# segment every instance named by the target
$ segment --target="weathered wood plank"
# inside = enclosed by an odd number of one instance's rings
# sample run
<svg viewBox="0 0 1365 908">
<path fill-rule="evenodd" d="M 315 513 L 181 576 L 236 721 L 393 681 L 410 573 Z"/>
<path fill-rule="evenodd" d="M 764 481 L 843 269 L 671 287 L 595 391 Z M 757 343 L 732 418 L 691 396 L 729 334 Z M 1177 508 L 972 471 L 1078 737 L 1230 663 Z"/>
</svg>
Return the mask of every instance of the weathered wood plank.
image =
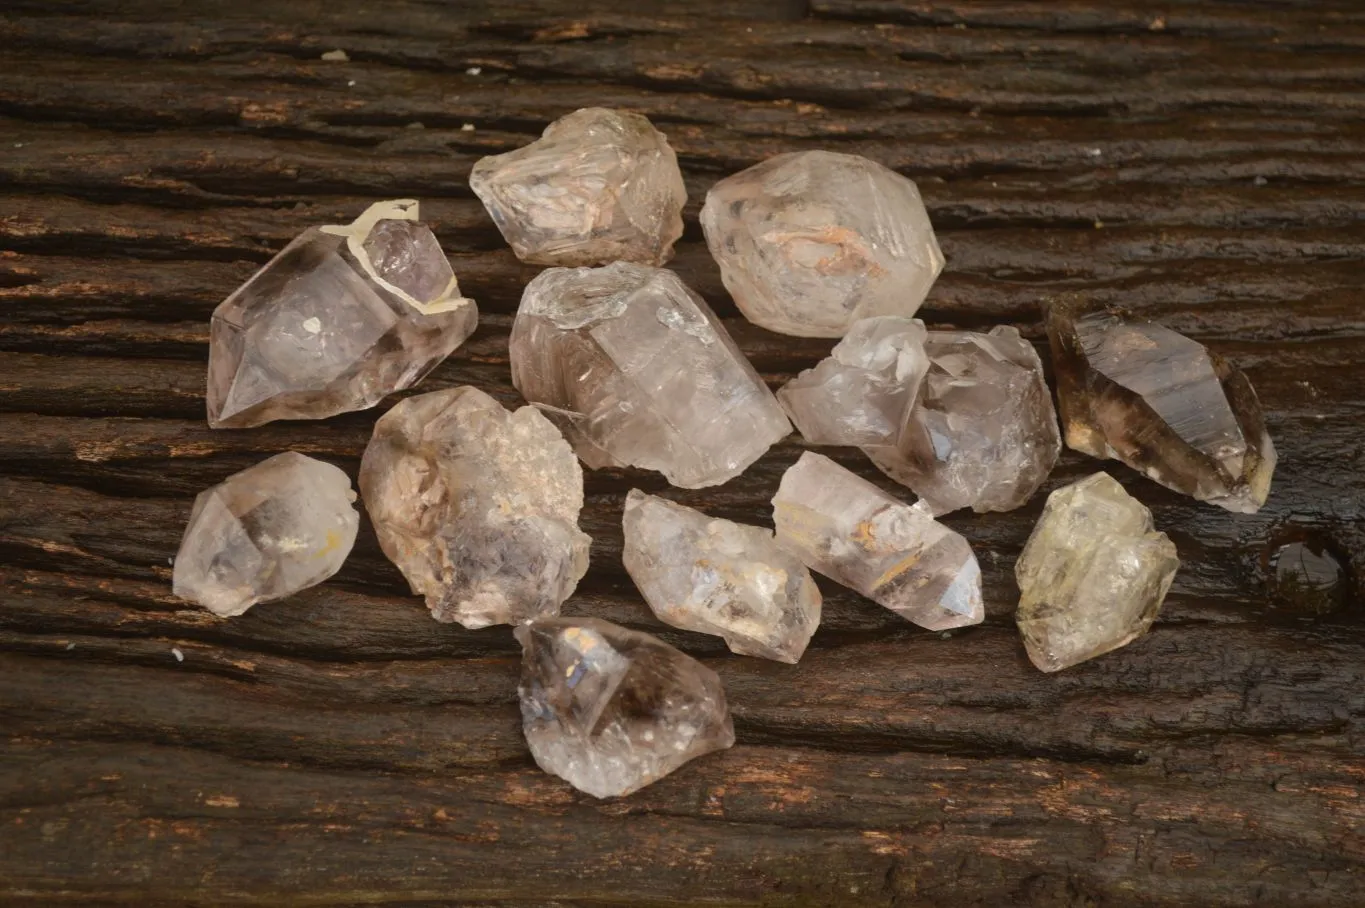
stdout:
<svg viewBox="0 0 1365 908">
<path fill-rule="evenodd" d="M 11 0 L 0 20 L 0 472 L 0 899 L 7 904 L 625 905 L 1360 906 L 1365 893 L 1365 312 L 1358 297 L 1365 254 L 1365 11 L 1348 0 L 1176 0 L 1163 4 L 989 0 L 706 0 L 400 2 L 200 0 L 182 15 L 153 0 Z M 1124 650 L 1052 677 L 1030 668 L 1012 627 L 1012 565 L 1042 502 L 1002 516 L 952 515 L 983 560 L 987 622 L 942 640 L 829 583 L 822 627 L 799 667 L 731 657 L 718 640 L 660 626 L 619 565 L 621 497 L 633 484 L 727 516 L 764 524 L 780 473 L 802 450 L 791 438 L 734 483 L 697 493 L 666 489 L 658 477 L 622 469 L 589 473 L 583 526 L 594 538 L 593 565 L 567 609 L 657 633 L 716 667 L 734 704 L 739 744 L 620 802 L 594 802 L 533 768 L 516 726 L 517 647 L 505 628 L 474 632 L 433 622 L 364 527 L 349 563 L 330 583 L 227 622 L 173 599 L 169 563 L 196 491 L 268 455 L 292 447 L 354 471 L 377 411 L 239 432 L 210 432 L 201 419 L 208 316 L 217 302 L 304 226 L 345 220 L 377 198 L 418 196 L 481 312 L 481 328 L 422 388 L 474 384 L 513 404 L 506 350 L 512 312 L 533 269 L 515 262 L 465 183 L 476 158 L 522 144 L 560 113 L 593 103 L 639 110 L 658 121 L 680 153 L 691 198 L 675 268 L 713 304 L 762 374 L 775 384 L 824 355 L 830 342 L 779 337 L 744 323 L 726 296 L 695 219 L 704 192 L 720 176 L 778 151 L 825 146 L 870 155 L 918 180 L 950 263 L 923 311 L 935 325 L 1015 324 L 1040 344 L 1040 302 L 1068 292 L 1151 316 L 1205 341 L 1246 368 L 1266 405 L 1282 461 L 1269 505 L 1250 518 L 1195 504 L 1115 466 L 1066 453 L 1047 489 L 1107 467 L 1151 508 L 1186 562 L 1153 634 Z M 1317 545 L 1343 567 L 1332 598 L 1296 597 L 1276 581 L 1276 551 L 1290 540 Z M 835 451 L 838 460 L 889 487 L 857 451 Z"/>
</svg>

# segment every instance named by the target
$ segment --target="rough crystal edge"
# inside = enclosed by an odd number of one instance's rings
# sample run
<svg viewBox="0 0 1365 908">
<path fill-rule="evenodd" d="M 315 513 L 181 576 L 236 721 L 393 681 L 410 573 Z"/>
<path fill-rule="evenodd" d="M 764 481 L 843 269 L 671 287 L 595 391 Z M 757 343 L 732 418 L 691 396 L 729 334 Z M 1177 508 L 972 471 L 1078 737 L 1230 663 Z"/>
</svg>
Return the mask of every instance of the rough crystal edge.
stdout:
<svg viewBox="0 0 1365 908">
<path fill-rule="evenodd" d="M 495 155 L 484 156 L 474 163 L 469 178 L 469 188 L 481 202 L 519 261 L 551 267 L 601 267 L 620 260 L 662 268 L 674 257 L 676 244 L 685 232 L 685 224 L 682 215 L 687 199 L 686 185 L 677 161 L 676 152 L 668 141 L 667 135 L 643 114 L 622 109 L 592 106 L 577 109 L 550 122 L 538 138 L 527 144 Z M 647 259 L 634 258 L 626 259 L 572 253 L 538 252 L 527 249 L 519 237 L 515 240 L 508 236 L 494 196 L 490 191 L 492 180 L 490 172 L 495 171 L 501 161 L 554 136 L 564 121 L 579 113 L 604 111 L 627 120 L 640 120 L 658 137 L 661 152 L 671 165 L 672 176 L 676 178 L 675 188 L 681 189 L 682 203 L 667 220 L 666 229 L 660 234 L 655 255 Z"/>
<path fill-rule="evenodd" d="M 637 783 L 621 791 L 596 790 L 573 779 L 542 762 L 542 755 L 527 741 L 533 759 L 541 770 L 566 782 L 574 788 L 600 800 L 626 797 L 657 782 L 698 758 L 731 748 L 735 742 L 733 719 L 724 687 L 717 673 L 699 661 L 652 635 L 627 629 L 603 619 L 552 617 L 527 621 L 514 628 L 513 635 L 523 649 L 523 667 L 531 645 L 531 636 L 536 628 L 551 624 L 580 624 L 604 626 L 616 631 L 642 638 L 657 646 L 676 652 L 711 679 L 720 698 L 721 718 L 719 725 L 720 736 L 711 746 L 688 755 L 679 763 L 659 775 L 640 779 Z M 518 683 L 518 697 L 521 702 L 523 735 L 526 735 L 527 717 L 522 679 Z"/>
<path fill-rule="evenodd" d="M 1164 487 L 1193 499 L 1218 506 L 1234 513 L 1252 514 L 1258 512 L 1268 499 L 1279 457 L 1264 423 L 1264 415 L 1257 396 L 1246 375 L 1213 350 L 1205 349 L 1234 416 L 1248 441 L 1247 463 L 1241 476 L 1228 494 L 1201 496 L 1178 489 L 1162 478 L 1159 469 L 1132 465 L 1120 456 L 1094 424 L 1091 410 L 1084 405 L 1083 383 L 1075 377 L 1089 368 L 1083 356 L 1062 336 L 1061 325 L 1063 321 L 1073 325 L 1078 318 L 1104 312 L 1117 321 L 1123 320 L 1119 314 L 1101 308 L 1088 306 L 1076 299 L 1064 298 L 1044 302 L 1044 322 L 1054 363 L 1067 363 L 1070 368 L 1055 368 L 1057 410 L 1065 446 L 1101 460 L 1115 460 Z M 1253 403 L 1255 408 L 1232 407 L 1233 396 L 1245 403 Z M 1262 445 L 1254 448 L 1249 441 L 1256 436 L 1264 440 Z M 1184 441 L 1176 438 L 1175 442 L 1187 447 Z M 1139 398 L 1142 407 L 1151 408 Z"/>
<path fill-rule="evenodd" d="M 694 508 L 632 488 L 627 495 L 622 522 L 625 533 L 625 545 L 622 558 L 627 571 L 656 618 L 671 626 L 723 639 L 729 649 L 737 655 L 768 659 L 789 664 L 797 664 L 819 626 L 822 597 L 807 568 L 795 554 L 778 545 L 773 531 L 762 527 L 712 516 Z M 652 600 L 630 566 L 630 556 L 633 551 L 632 538 L 627 525 L 632 512 L 651 505 L 656 505 L 670 510 L 686 512 L 709 521 L 729 524 L 733 526 L 762 533 L 775 548 L 799 565 L 804 576 L 801 590 L 814 598 L 815 616 L 804 636 L 796 639 L 789 646 L 775 647 L 731 633 L 700 628 L 674 620 L 674 611 L 669 609 L 666 603 L 657 603 Z"/>
<path fill-rule="evenodd" d="M 399 199 L 374 203 L 348 225 L 324 225 L 319 228 L 322 232 L 345 238 L 349 250 L 368 278 L 424 315 L 440 314 L 475 305 L 474 300 L 462 296 L 454 273 L 444 292 L 435 300 L 428 302 L 419 301 L 400 288 L 387 281 L 377 273 L 364 246 L 365 241 L 379 220 L 419 220 L 419 200 Z"/>
<path fill-rule="evenodd" d="M 238 617 L 259 604 L 282 600 L 322 583 L 340 571 L 353 548 L 359 528 L 360 512 L 354 505 L 358 500 L 358 495 L 348 474 L 333 464 L 293 451 L 285 451 L 238 471 L 197 494 L 173 562 L 172 581 L 172 594 L 185 601 L 190 602 L 221 618 Z M 243 600 L 236 606 L 220 609 L 192 596 L 183 594 L 176 566 L 185 563 L 184 552 L 191 539 L 191 531 L 204 509 L 222 486 L 238 476 L 273 462 L 287 459 L 302 460 L 325 467 L 344 482 L 347 503 L 352 505 L 351 512 L 356 518 L 348 538 L 338 545 L 347 551 L 334 570 L 304 587 L 279 596 L 251 596 Z"/>
<path fill-rule="evenodd" d="M 1145 533 L 1134 538 L 1147 544 L 1159 547 L 1169 554 L 1169 567 L 1162 577 L 1154 603 L 1141 626 L 1110 644 L 1095 650 L 1078 660 L 1065 662 L 1049 658 L 1035 647 L 1030 636 L 1024 632 L 1025 626 L 1041 622 L 1041 618 L 1021 618 L 1016 607 L 1015 618 L 1027 657 L 1036 668 L 1046 673 L 1053 673 L 1078 665 L 1127 646 L 1148 633 L 1159 614 L 1181 564 L 1176 546 L 1166 533 L 1155 529 L 1155 522 L 1150 509 L 1130 494 L 1107 472 L 1101 471 L 1054 490 L 1049 494 L 1044 508 L 1016 562 L 1014 572 L 1023 597 L 1023 579 L 1020 575 L 1020 567 L 1028 559 L 1030 550 L 1048 517 L 1054 499 L 1063 493 L 1076 491 L 1082 487 L 1103 484 L 1110 486 L 1136 505 L 1144 515 Z"/>
</svg>

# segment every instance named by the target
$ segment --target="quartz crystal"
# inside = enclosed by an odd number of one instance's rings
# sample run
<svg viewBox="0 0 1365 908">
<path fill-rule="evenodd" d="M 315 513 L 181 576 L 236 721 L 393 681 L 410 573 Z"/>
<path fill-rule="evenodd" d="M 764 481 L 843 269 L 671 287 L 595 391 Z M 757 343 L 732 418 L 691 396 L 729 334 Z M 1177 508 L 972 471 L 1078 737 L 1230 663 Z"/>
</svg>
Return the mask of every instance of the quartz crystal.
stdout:
<svg viewBox="0 0 1365 908">
<path fill-rule="evenodd" d="M 525 737 L 538 766 L 597 798 L 624 796 L 650 784 L 695 758 L 733 745 L 734 733 L 721 682 L 711 669 L 651 636 L 591 618 L 539 619 L 514 630 L 524 652 L 519 692 Z"/>
<path fill-rule="evenodd" d="M 1013 328 L 1000 325 L 987 334 L 952 331 L 926 332 L 919 320 L 888 316 L 859 321 L 821 364 L 800 374 L 777 393 L 803 437 L 813 444 L 859 445 L 882 471 L 915 491 L 936 515 L 968 506 L 979 512 L 1011 510 L 1027 501 L 1051 472 L 1061 448 L 1056 418 L 1037 353 Z"/>
<path fill-rule="evenodd" d="M 1022 595 L 1016 617 L 1030 660 L 1042 671 L 1056 671 L 1126 645 L 1146 632 L 1156 617 L 1179 564 L 1175 548 L 1165 533 L 1155 532 L 1150 511 L 1132 497 L 1106 473 L 1098 473 L 1053 492 L 1014 569 Z"/>
<path fill-rule="evenodd" d="M 513 383 L 560 426 L 588 467 L 631 466 L 659 471 L 674 485 L 691 488 L 721 484 L 741 472 L 791 429 L 777 401 L 706 304 L 671 271 L 623 262 L 600 268 L 547 269 L 526 287 L 511 333 L 510 352 Z"/>
<path fill-rule="evenodd" d="M 718 182 L 708 194 L 700 218 L 710 250 L 720 266 L 723 281 L 743 314 L 755 324 L 783 334 L 839 338 L 858 320 L 879 315 L 913 316 L 945 264 L 918 190 L 912 181 L 864 157 L 825 151 L 807 151 L 779 155 Z"/>
<path fill-rule="evenodd" d="M 776 545 L 772 531 L 712 517 L 658 497 L 631 490 L 624 510 L 624 565 L 655 614 L 666 623 L 683 629 L 722 636 L 733 652 L 794 663 L 801 657 L 820 620 L 821 596 L 807 569 L 796 557 Z"/>
<path fill-rule="evenodd" d="M 525 147 L 476 162 L 469 179 L 471 189 L 482 201 L 508 243 L 523 262 L 550 265 L 591 265 L 623 260 L 659 265 L 671 258 L 673 245 L 683 232 L 681 212 L 687 197 L 675 155 L 664 137 L 646 118 L 638 114 L 601 108 L 585 108 L 554 121 L 545 131 L 542 138 Z"/>
<path fill-rule="evenodd" d="M 1084 312 L 1078 303 L 1062 302 L 1049 306 L 1047 323 L 1055 365 L 1059 403 L 1068 446 L 1094 457 L 1118 459 L 1164 486 L 1235 512 L 1254 513 L 1266 502 L 1277 457 L 1256 395 L 1247 377 L 1198 342 L 1151 322 L 1124 320 L 1106 312 Z"/>
<path fill-rule="evenodd" d="M 488 395 L 470 386 L 413 396 L 397 404 L 378 421 L 361 463 L 360 487 L 383 552 L 402 570 L 414 593 L 423 595 L 436 619 L 475 628 L 556 614 L 587 568 L 590 538 L 576 526 L 583 499 L 583 475 L 574 453 L 554 426 L 532 406 L 509 412 Z"/>
<path fill-rule="evenodd" d="M 294 452 L 284 452 L 236 474 L 198 495 L 180 547 L 174 561 L 173 590 L 176 596 L 198 603 L 223 618 L 240 615 L 259 602 L 280 599 L 321 582 L 338 572 L 354 544 L 359 522 L 349 478 L 337 467 Z"/>
<path fill-rule="evenodd" d="M 255 426 L 278 419 L 317 419 L 372 406 L 389 393 L 411 387 L 460 345 L 474 330 L 478 316 L 473 301 L 461 297 L 453 271 L 430 230 L 417 222 L 418 204 L 410 199 L 374 204 L 351 225 L 315 227 L 303 233 L 215 309 L 212 317 L 207 398 L 209 424 L 214 428 Z"/>
<path fill-rule="evenodd" d="M 823 456 L 807 451 L 784 475 L 773 503 L 777 542 L 798 556 L 812 569 L 860 593 L 922 627 L 935 631 L 980 623 L 984 617 L 979 566 L 965 538 L 939 523 L 922 503 L 907 505 Z"/>
</svg>

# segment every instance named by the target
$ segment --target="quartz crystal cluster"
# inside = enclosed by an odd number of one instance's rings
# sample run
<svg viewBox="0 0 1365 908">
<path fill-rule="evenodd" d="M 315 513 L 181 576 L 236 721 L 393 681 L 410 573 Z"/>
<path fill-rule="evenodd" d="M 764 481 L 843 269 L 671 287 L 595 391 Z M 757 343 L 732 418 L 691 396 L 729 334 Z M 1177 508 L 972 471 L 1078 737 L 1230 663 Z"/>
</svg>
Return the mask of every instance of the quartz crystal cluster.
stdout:
<svg viewBox="0 0 1365 908">
<path fill-rule="evenodd" d="M 198 495 L 174 565 L 173 590 L 177 596 L 195 602 L 222 617 L 239 616 L 256 603 L 280 599 L 324 581 L 339 570 L 353 546 L 360 520 L 353 503 L 356 498 L 347 475 L 337 467 L 291 451 L 273 457 L 234 475 Z"/>
<path fill-rule="evenodd" d="M 1014 569 L 1022 593 L 1016 618 L 1030 660 L 1042 671 L 1054 672 L 1126 645 L 1146 632 L 1156 617 L 1179 565 L 1175 547 L 1164 533 L 1154 531 L 1151 513 L 1106 473 L 1098 473 L 1053 492 Z"/>
<path fill-rule="evenodd" d="M 359 485 L 381 547 L 438 620 L 475 628 L 510 623 L 524 651 L 519 696 L 525 737 L 538 765 L 596 798 L 624 796 L 735 740 L 725 694 L 716 672 L 653 637 L 592 618 L 557 617 L 587 569 L 591 539 L 579 529 L 586 466 L 651 469 L 683 489 L 716 486 L 744 472 L 796 424 L 808 444 L 855 446 L 920 499 L 910 506 L 816 452 L 806 452 L 784 474 L 772 503 L 776 532 L 719 518 L 633 489 L 625 499 L 623 564 L 657 618 L 672 626 L 722 637 L 733 652 L 796 664 L 820 622 L 822 602 L 812 569 L 934 632 L 983 621 L 982 572 L 967 540 L 935 518 L 956 508 L 1004 512 L 1027 502 L 1057 462 L 1062 439 L 1039 357 L 1014 328 L 932 332 L 913 317 L 945 263 L 915 183 L 863 157 L 820 151 L 781 154 L 715 184 L 700 214 L 706 240 L 740 312 L 757 325 L 790 335 L 841 338 L 828 357 L 772 393 L 701 298 L 663 265 L 683 231 L 684 184 L 672 148 L 644 116 L 589 107 L 552 122 L 538 142 L 476 163 L 469 183 L 520 260 L 552 266 L 527 284 L 510 333 L 511 381 L 531 405 L 513 411 L 471 386 L 407 397 L 378 420 L 361 462 Z M 283 418 L 320 418 L 373 405 L 389 393 L 411 387 L 471 334 L 478 316 L 414 201 L 374 204 L 350 225 L 308 229 L 214 310 L 207 399 L 211 427 L 248 427 Z M 1118 459 L 1171 488 L 1234 511 L 1253 512 L 1266 501 L 1277 457 L 1248 378 L 1201 345 L 1169 329 L 1059 303 L 1046 315 L 1067 444 L 1097 457 Z M 1053 672 L 1125 645 L 1149 629 L 1180 565 L 1173 544 L 1116 481 L 1102 472 L 1053 492 L 1015 568 L 1021 594 L 1016 619 L 1030 660 Z M 355 496 L 338 468 L 289 452 L 233 476 L 198 497 L 174 567 L 174 592 L 226 617 L 319 583 L 339 570 L 357 535 Z"/>
<path fill-rule="evenodd" d="M 436 619 L 475 628 L 556 614 L 587 568 L 590 539 L 576 524 L 583 502 L 583 473 L 572 451 L 557 429 L 532 406 L 509 412 L 488 395 L 470 386 L 414 396 L 399 403 L 378 421 L 361 463 L 360 487 L 383 551 L 404 573 L 414 593 L 422 594 Z"/>
<path fill-rule="evenodd" d="M 412 386 L 470 336 L 478 321 L 474 302 L 461 297 L 452 267 L 429 229 L 417 222 L 418 203 L 403 200 L 374 204 L 351 225 L 312 228 L 304 232 L 215 309 L 211 322 L 207 403 L 209 424 L 215 428 L 255 426 L 278 419 L 316 419 L 373 406 L 387 394 Z"/>
<path fill-rule="evenodd" d="M 979 512 L 1012 510 L 1026 502 L 1051 472 L 1061 449 L 1056 417 L 1038 356 L 1012 327 L 999 326 L 987 334 L 957 331 L 926 331 L 919 320 L 890 316 L 860 320 L 824 361 L 787 383 L 777 395 L 803 436 L 812 444 L 858 445 L 885 474 L 914 490 L 937 515 L 968 506 Z"/>
<path fill-rule="evenodd" d="M 620 261 L 601 268 L 547 269 L 527 285 L 511 332 L 510 351 L 513 384 L 560 426 L 588 467 L 631 466 L 658 471 L 676 486 L 695 488 L 720 484 L 739 474 L 791 430 L 779 404 L 704 301 L 671 271 Z"/>
<path fill-rule="evenodd" d="M 483 203 L 520 260 L 538 264 L 566 266 L 604 264 L 619 260 L 661 265 L 671 257 L 673 245 L 683 232 L 681 213 L 687 196 L 675 155 L 663 135 L 642 115 L 621 111 L 587 107 L 551 123 L 541 139 L 515 151 L 479 160 L 470 175 L 470 187 Z"/>
<path fill-rule="evenodd" d="M 1083 312 L 1076 303 L 1060 302 L 1048 308 L 1047 324 L 1056 368 L 1058 397 L 1068 446 L 1096 457 L 1118 459 L 1164 486 L 1235 512 L 1254 513 L 1266 502 L 1277 458 L 1257 396 L 1246 376 L 1204 346 L 1176 332 L 1149 322 L 1125 320 L 1105 312 Z"/>
<path fill-rule="evenodd" d="M 797 663 L 819 623 L 822 596 L 800 559 L 777 546 L 770 530 L 717 518 L 634 489 L 628 494 L 624 514 L 624 565 L 655 614 L 664 622 L 684 629 L 722 636 L 733 652 Z"/>
<path fill-rule="evenodd" d="M 712 670 L 651 636 L 591 618 L 538 619 L 515 630 L 524 651 L 519 691 L 524 733 L 534 759 L 541 768 L 599 799 L 626 795 L 666 775 L 693 758 L 732 746 L 735 737 L 721 681 Z"/>
<path fill-rule="evenodd" d="M 708 245 L 721 270 L 723 281 L 743 314 L 754 323 L 779 333 L 819 337 L 841 337 L 860 319 L 884 315 L 913 316 L 945 263 L 915 183 L 864 157 L 823 151 L 783 153 L 718 182 L 708 194 L 700 217 Z"/>
<path fill-rule="evenodd" d="M 980 623 L 984 619 L 980 568 L 965 538 L 939 523 L 923 504 L 906 505 L 822 455 L 807 452 L 784 474 L 773 502 L 777 541 L 814 570 L 849 587 L 924 628 L 942 630 Z"/>
</svg>

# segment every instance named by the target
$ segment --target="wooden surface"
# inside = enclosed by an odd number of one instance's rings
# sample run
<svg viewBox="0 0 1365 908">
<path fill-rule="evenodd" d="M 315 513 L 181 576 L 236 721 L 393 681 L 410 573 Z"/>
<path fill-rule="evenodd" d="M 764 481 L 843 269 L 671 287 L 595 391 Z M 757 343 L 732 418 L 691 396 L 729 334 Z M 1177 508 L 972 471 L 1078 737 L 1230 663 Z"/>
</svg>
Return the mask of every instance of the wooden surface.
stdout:
<svg viewBox="0 0 1365 908">
<path fill-rule="evenodd" d="M 844 0 L 397 2 L 262 0 L 7 0 L 0 8 L 0 894 L 3 905 L 204 904 L 342 905 L 1361 906 L 1365 901 L 1365 386 L 1365 7 L 1350 0 L 1091 2 Z M 551 118 L 592 103 L 649 114 L 678 149 L 692 198 L 675 268 L 712 302 L 770 382 L 814 363 L 830 343 L 772 336 L 737 319 L 702 244 L 695 212 L 715 179 L 781 150 L 824 147 L 870 155 L 919 181 L 949 263 L 922 313 L 932 324 L 980 327 L 1006 321 L 1040 340 L 1039 301 L 1064 291 L 1123 306 L 1204 340 L 1247 370 L 1264 402 L 1281 459 L 1270 504 L 1252 517 L 1195 504 L 1111 464 L 1106 467 L 1153 510 L 1185 562 L 1158 625 L 1130 648 L 1050 677 L 1028 665 L 1012 622 L 1012 563 L 1040 509 L 948 520 L 977 546 L 988 590 L 986 624 L 944 640 L 828 583 L 824 624 L 799 667 L 729 656 L 716 639 L 660 628 L 620 569 L 620 503 L 630 485 L 661 491 L 659 478 L 617 470 L 589 474 L 584 527 L 595 539 L 592 568 L 566 609 L 657 632 L 718 669 L 732 699 L 739 743 L 623 801 L 596 802 L 535 769 L 522 742 L 515 699 L 518 653 L 507 628 L 470 632 L 434 623 L 364 528 L 351 560 L 333 582 L 226 622 L 171 598 L 169 564 L 196 491 L 273 453 L 299 449 L 354 471 L 377 411 L 245 431 L 209 431 L 202 403 L 209 313 L 223 297 L 305 226 L 347 221 L 374 199 L 418 196 L 483 314 L 479 333 L 421 387 L 474 383 L 513 403 L 505 352 L 511 313 L 533 269 L 517 264 L 465 183 L 475 159 L 527 143 Z M 727 517 L 766 523 L 778 476 L 801 450 L 789 441 L 724 488 L 669 495 Z M 1276 551 L 1300 541 L 1340 564 L 1340 578 L 1310 591 Z M 1047 489 L 1102 467 L 1068 452 Z M 870 476 L 856 451 L 838 459 Z"/>
</svg>

